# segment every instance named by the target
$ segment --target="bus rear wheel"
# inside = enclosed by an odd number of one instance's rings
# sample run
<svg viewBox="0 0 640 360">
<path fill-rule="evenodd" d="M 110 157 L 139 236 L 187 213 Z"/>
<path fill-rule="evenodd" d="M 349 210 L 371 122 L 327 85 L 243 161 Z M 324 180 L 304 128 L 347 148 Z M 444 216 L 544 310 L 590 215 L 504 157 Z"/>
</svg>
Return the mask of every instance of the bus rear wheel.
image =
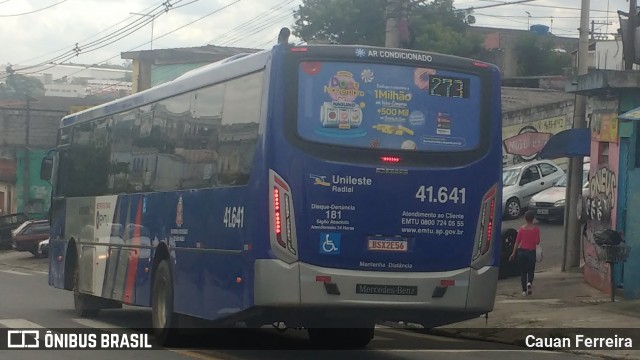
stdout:
<svg viewBox="0 0 640 360">
<path fill-rule="evenodd" d="M 314 347 L 323 348 L 349 348 L 354 349 L 366 347 L 374 337 L 374 327 L 368 328 L 312 328 L 308 329 L 309 338 Z"/>
<path fill-rule="evenodd" d="M 74 294 L 74 305 L 75 313 L 79 316 L 84 318 L 88 318 L 95 317 L 99 314 L 100 309 L 95 303 L 90 295 L 84 294 L 80 292 L 80 277 L 78 261 L 76 261 L 73 274 L 74 284 L 73 290 Z"/>
<path fill-rule="evenodd" d="M 177 335 L 177 325 L 176 316 L 174 312 L 174 292 L 173 285 L 169 263 L 167 260 L 162 260 L 158 265 L 153 277 L 152 300 L 152 323 L 155 337 L 157 342 L 162 346 L 169 345 L 174 340 Z"/>
</svg>

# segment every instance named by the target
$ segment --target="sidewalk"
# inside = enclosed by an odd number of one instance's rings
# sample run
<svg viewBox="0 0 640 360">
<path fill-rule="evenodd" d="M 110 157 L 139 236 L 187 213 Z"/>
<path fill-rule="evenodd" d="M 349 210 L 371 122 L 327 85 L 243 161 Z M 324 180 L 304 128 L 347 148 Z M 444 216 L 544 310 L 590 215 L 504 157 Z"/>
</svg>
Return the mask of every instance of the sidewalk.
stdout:
<svg viewBox="0 0 640 360">
<path fill-rule="evenodd" d="M 616 296 L 616 302 L 611 302 L 611 296 L 595 289 L 584 282 L 582 273 L 564 273 L 557 269 L 549 269 L 536 273 L 532 295 L 526 297 L 522 296 L 519 276 L 499 281 L 496 301 L 494 311 L 488 315 L 488 320 L 484 317 L 429 330 L 429 333 L 447 336 L 452 336 L 477 340 L 493 341 L 524 346 L 523 341 L 535 328 L 558 329 L 558 333 L 571 334 L 571 329 L 597 329 L 640 328 L 640 300 L 626 301 Z M 575 353 L 588 354 L 604 358 L 619 359 L 640 359 L 640 350 L 591 350 L 587 351 L 570 351 Z M 633 344 L 636 349 L 640 344 Z"/>
</svg>

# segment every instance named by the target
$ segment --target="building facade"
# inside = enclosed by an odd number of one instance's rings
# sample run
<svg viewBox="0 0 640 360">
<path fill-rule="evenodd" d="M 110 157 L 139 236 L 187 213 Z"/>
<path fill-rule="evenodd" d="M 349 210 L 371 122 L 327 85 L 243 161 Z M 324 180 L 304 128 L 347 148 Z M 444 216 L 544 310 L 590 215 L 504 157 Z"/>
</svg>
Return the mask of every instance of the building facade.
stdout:
<svg viewBox="0 0 640 360">
<path fill-rule="evenodd" d="M 611 292 L 612 288 L 621 289 L 625 299 L 640 299 L 640 279 L 637 275 L 640 270 L 640 209 L 637 205 L 640 201 L 640 135 L 639 116 L 634 120 L 623 119 L 627 113 L 640 106 L 640 73 L 635 71 L 597 70 L 579 77 L 567 87 L 568 92 L 588 96 L 587 116 L 591 133 L 591 167 L 589 177 L 589 196 L 580 203 L 579 213 L 584 220 L 584 230 L 582 239 L 585 281 L 604 292 Z M 605 229 L 613 229 L 622 232 L 625 242 L 632 249 L 625 262 L 610 264 L 601 256 L 594 235 Z"/>
</svg>

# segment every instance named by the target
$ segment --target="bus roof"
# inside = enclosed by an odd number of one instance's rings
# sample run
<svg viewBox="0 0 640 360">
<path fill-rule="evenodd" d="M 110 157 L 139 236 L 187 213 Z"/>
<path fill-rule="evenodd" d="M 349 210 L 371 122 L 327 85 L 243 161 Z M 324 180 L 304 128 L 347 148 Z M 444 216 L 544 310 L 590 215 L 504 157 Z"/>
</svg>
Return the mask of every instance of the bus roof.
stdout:
<svg viewBox="0 0 640 360">
<path fill-rule="evenodd" d="M 174 95 L 180 94 L 256 71 L 265 67 L 275 47 L 250 54 L 238 54 L 220 61 L 197 68 L 186 73 L 173 80 L 140 92 L 63 117 L 61 121 L 60 127 L 65 127 L 89 120 L 108 116 L 161 100 Z M 437 57 L 440 61 L 450 64 L 456 63 L 460 65 L 478 67 L 485 67 L 497 69 L 495 65 L 457 56 L 407 49 L 395 49 L 380 47 L 357 45 L 314 44 L 301 46 L 290 46 L 294 52 L 321 49 L 328 49 L 329 53 L 341 57 L 347 54 L 354 58 L 363 58 L 369 49 L 381 54 L 388 53 L 390 57 L 396 56 L 406 56 Z"/>
<path fill-rule="evenodd" d="M 88 120 L 116 114 L 139 106 L 155 102 L 171 96 L 197 89 L 211 84 L 229 79 L 264 68 L 272 51 L 268 49 L 255 53 L 238 55 L 228 58 L 197 68 L 186 73 L 173 80 L 134 94 L 75 113 L 62 117 L 60 127 L 67 127 Z"/>
</svg>

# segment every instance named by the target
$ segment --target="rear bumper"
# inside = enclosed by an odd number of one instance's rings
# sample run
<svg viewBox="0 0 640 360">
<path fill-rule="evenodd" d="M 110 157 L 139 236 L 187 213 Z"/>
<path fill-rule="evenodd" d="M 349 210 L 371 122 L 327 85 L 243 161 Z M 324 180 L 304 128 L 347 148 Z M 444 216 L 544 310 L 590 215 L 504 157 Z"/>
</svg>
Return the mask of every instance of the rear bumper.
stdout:
<svg viewBox="0 0 640 360">
<path fill-rule="evenodd" d="M 558 207 L 541 207 L 531 206 L 529 209 L 534 211 L 535 217 L 539 219 L 564 219 L 564 206 Z"/>
<path fill-rule="evenodd" d="M 496 292 L 498 275 L 498 267 L 487 266 L 480 269 L 467 268 L 444 272 L 392 272 L 362 271 L 325 268 L 302 263 L 287 264 L 279 260 L 257 260 L 255 270 L 255 306 L 276 309 L 286 307 L 293 315 L 304 317 L 305 312 L 320 314 L 326 309 L 331 317 L 341 313 L 354 316 L 364 310 L 363 316 L 378 321 L 404 321 L 425 324 L 431 321 L 441 323 L 453 322 L 475 317 L 493 310 Z"/>
</svg>

